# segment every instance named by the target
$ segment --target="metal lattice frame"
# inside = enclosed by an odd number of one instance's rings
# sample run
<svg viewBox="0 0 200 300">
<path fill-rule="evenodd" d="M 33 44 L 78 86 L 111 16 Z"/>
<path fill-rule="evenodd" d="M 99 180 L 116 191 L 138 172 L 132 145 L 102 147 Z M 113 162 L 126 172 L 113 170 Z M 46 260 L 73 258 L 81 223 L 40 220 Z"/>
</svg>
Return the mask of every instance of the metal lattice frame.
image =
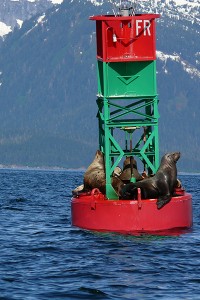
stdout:
<svg viewBox="0 0 200 300">
<path fill-rule="evenodd" d="M 118 197 L 111 184 L 111 179 L 113 171 L 119 164 L 122 158 L 128 156 L 134 156 L 140 159 L 149 175 L 155 173 L 159 165 L 159 155 L 158 122 L 159 115 L 158 112 L 158 98 L 156 96 L 152 98 L 129 99 L 130 104 L 123 105 L 124 99 L 112 99 L 101 97 L 97 99 L 98 111 L 97 115 L 99 122 L 99 146 L 105 157 L 106 175 L 106 194 L 108 199 L 117 199 Z M 140 130 L 141 134 L 132 146 L 132 149 L 128 149 L 127 145 L 130 137 L 136 130 Z M 124 144 L 120 144 L 121 141 L 118 141 L 114 134 L 118 130 L 123 130 L 125 134 Z"/>
</svg>

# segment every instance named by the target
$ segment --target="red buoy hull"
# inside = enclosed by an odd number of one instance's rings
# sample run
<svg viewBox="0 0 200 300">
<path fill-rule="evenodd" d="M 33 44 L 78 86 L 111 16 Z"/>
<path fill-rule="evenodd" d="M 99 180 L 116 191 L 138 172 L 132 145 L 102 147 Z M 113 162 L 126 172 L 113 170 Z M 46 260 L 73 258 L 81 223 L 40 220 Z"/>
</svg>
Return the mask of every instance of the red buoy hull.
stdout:
<svg viewBox="0 0 200 300">
<path fill-rule="evenodd" d="M 107 231 L 131 233 L 132 232 L 151 232 L 167 230 L 178 228 L 190 228 L 192 225 L 192 195 L 181 190 L 180 195 L 172 198 L 170 202 L 160 209 L 157 209 L 157 204 L 156 206 L 157 199 L 133 200 L 107 200 L 104 195 L 95 189 L 91 194 L 82 194 L 76 198 L 72 198 L 71 207 L 72 225 L 85 229 L 99 231 Z"/>
</svg>

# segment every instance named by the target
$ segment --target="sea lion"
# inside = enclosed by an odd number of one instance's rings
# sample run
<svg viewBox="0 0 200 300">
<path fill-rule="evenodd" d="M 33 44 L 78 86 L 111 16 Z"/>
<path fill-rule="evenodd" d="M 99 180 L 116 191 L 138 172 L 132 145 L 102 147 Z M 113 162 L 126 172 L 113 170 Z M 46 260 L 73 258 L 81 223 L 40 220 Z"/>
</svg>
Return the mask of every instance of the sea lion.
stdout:
<svg viewBox="0 0 200 300">
<path fill-rule="evenodd" d="M 157 208 L 160 209 L 170 201 L 174 193 L 177 182 L 177 172 L 176 163 L 180 157 L 180 152 L 175 152 L 171 153 L 168 153 L 163 156 L 161 160 L 160 166 L 156 174 L 152 177 L 147 178 L 142 180 L 135 183 L 130 183 L 126 185 L 123 189 L 121 193 L 123 199 L 137 199 L 137 188 L 141 188 L 141 193 L 142 199 L 158 198 L 157 203 Z"/>
<path fill-rule="evenodd" d="M 132 176 L 136 179 L 136 181 L 142 180 L 143 178 L 139 173 L 137 169 L 137 164 L 136 160 L 132 157 L 132 171 L 131 168 L 131 157 L 126 157 L 123 164 L 123 170 L 120 176 L 120 179 L 125 183 L 129 183 Z"/>
<path fill-rule="evenodd" d="M 99 150 L 97 150 L 94 159 L 87 169 L 84 175 L 83 184 L 83 185 L 78 187 L 72 191 L 73 196 L 78 196 L 79 194 L 92 191 L 92 189 L 97 188 L 101 193 L 106 194 L 106 179 L 105 168 L 104 157 L 103 153 Z M 117 172 L 120 172 L 120 169 L 115 169 L 115 170 L 111 179 L 111 183 L 117 194 L 117 195 L 121 196 L 120 191 L 121 193 L 123 186 L 124 188 L 124 184 L 119 178 Z"/>
<path fill-rule="evenodd" d="M 103 153 L 99 150 L 97 150 L 93 161 L 89 166 L 86 171 L 84 175 L 84 189 L 88 190 L 92 190 L 94 188 L 98 188 L 104 195 L 106 191 L 105 187 L 106 185 L 105 165 L 104 161 L 104 157 Z"/>
<path fill-rule="evenodd" d="M 105 194 L 105 173 L 104 158 L 103 153 L 99 150 L 97 150 L 95 156 L 94 160 L 92 162 L 86 170 L 84 174 L 83 185 L 81 185 L 76 188 L 72 191 L 72 196 L 77 196 L 82 193 L 89 192 L 94 188 L 98 188 L 101 192 Z"/>
</svg>

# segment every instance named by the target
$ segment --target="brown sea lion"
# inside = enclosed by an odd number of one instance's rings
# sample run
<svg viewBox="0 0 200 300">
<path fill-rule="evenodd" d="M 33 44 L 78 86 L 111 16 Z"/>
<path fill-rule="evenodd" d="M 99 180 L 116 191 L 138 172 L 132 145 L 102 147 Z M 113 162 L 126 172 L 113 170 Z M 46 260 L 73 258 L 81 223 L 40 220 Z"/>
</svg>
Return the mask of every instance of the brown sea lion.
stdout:
<svg viewBox="0 0 200 300">
<path fill-rule="evenodd" d="M 89 166 L 86 171 L 84 175 L 83 186 L 78 187 L 74 190 L 72 192 L 73 196 L 77 196 L 81 193 L 88 192 L 95 188 L 98 188 L 101 193 L 106 194 L 106 181 L 105 168 L 104 157 L 103 153 L 99 150 L 97 150 L 93 161 Z M 124 185 L 124 183 L 119 179 L 118 175 L 114 173 L 114 175 L 111 179 L 111 183 L 117 194 L 120 196 L 119 192 L 120 193 Z M 117 173 L 117 170 L 113 171 Z"/>
<path fill-rule="evenodd" d="M 180 157 L 180 152 L 175 152 L 171 153 L 167 153 L 162 157 L 160 166 L 156 174 L 152 177 L 147 178 L 141 181 L 134 183 L 130 183 L 125 186 L 122 191 L 122 199 L 137 199 L 137 188 L 141 188 L 141 193 L 142 199 L 147 199 L 158 198 L 157 203 L 157 208 L 160 209 L 170 201 L 174 193 L 177 182 L 177 172 L 176 163 Z"/>
<path fill-rule="evenodd" d="M 76 188 L 72 191 L 73 196 L 77 196 L 81 193 L 89 192 L 94 188 L 98 188 L 101 192 L 105 194 L 105 173 L 104 158 L 103 153 L 99 150 L 97 150 L 94 159 L 87 169 L 84 175 L 83 185 L 80 186 Z"/>
<path fill-rule="evenodd" d="M 86 171 L 84 175 L 84 188 L 87 190 L 91 190 L 94 188 L 98 188 L 104 195 L 106 191 L 105 188 L 105 183 L 106 179 L 105 172 L 105 168 L 104 157 L 103 153 L 99 150 L 97 150 L 93 161 L 89 166 Z"/>
<path fill-rule="evenodd" d="M 123 170 L 120 176 L 120 179 L 125 183 L 129 183 L 132 176 L 137 180 L 136 181 L 142 180 L 143 178 L 139 173 L 137 169 L 137 164 L 136 160 L 132 157 L 132 165 L 133 167 L 131 171 L 131 157 L 126 157 L 123 164 Z"/>
</svg>

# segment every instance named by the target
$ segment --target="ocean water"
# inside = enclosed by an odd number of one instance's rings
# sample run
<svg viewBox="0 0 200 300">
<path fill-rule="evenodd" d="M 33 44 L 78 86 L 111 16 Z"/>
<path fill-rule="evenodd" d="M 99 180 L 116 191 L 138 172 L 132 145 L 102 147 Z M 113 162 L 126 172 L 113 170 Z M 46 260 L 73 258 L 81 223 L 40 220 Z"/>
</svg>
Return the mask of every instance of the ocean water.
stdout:
<svg viewBox="0 0 200 300">
<path fill-rule="evenodd" d="M 71 213 L 70 208 L 71 190 L 82 182 L 83 172 L 79 171 L 37 170 L 18 170 L 0 169 L 0 300 L 18 299 L 22 300 L 97 299 L 129 299 L 133 300 L 148 299 L 200 299 L 200 175 L 179 175 L 185 189 L 193 195 L 193 228 L 178 236 L 157 236 L 147 235 L 139 236 L 123 235 L 112 233 L 100 233 L 82 230 L 71 226 Z"/>
</svg>

